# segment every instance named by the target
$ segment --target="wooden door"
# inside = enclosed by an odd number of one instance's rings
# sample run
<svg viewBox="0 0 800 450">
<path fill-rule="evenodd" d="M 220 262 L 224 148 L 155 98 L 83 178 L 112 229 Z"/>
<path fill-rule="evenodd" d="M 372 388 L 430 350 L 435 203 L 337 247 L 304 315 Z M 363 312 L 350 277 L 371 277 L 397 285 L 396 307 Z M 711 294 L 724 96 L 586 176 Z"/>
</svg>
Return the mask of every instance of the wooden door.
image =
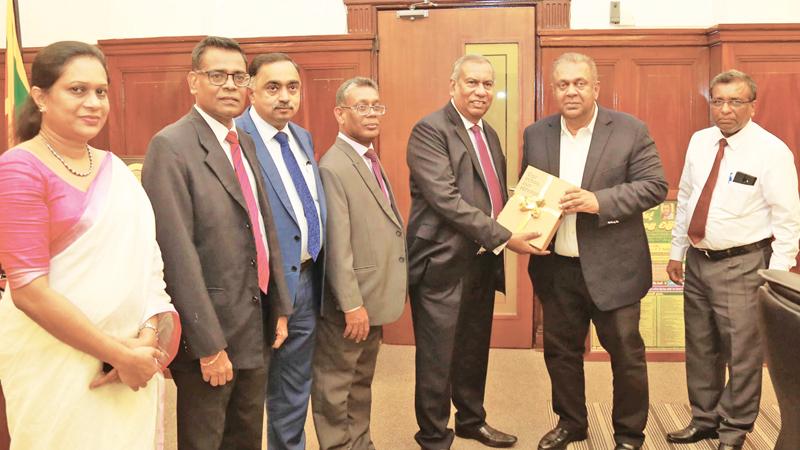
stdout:
<svg viewBox="0 0 800 450">
<path fill-rule="evenodd" d="M 523 129 L 534 119 L 535 37 L 535 11 L 533 7 L 506 7 L 502 8 L 471 8 L 431 9 L 428 17 L 412 21 L 398 18 L 395 11 L 379 11 L 378 16 L 379 53 L 378 60 L 381 98 L 389 110 L 383 121 L 380 142 L 381 157 L 395 191 L 400 210 L 406 220 L 410 209 L 409 174 L 406 162 L 406 146 L 411 129 L 420 118 L 443 107 L 449 99 L 449 80 L 454 60 L 467 53 L 479 53 L 489 58 L 495 68 L 496 84 L 494 101 L 485 118 L 498 132 L 507 158 L 508 186 L 515 186 L 518 179 Z M 533 305 L 532 292 L 526 269 L 527 259 L 505 252 L 507 294 L 497 293 L 491 345 L 497 347 L 531 348 L 533 333 Z M 414 344 L 409 305 L 397 323 L 384 327 L 384 338 L 387 343 Z"/>
</svg>

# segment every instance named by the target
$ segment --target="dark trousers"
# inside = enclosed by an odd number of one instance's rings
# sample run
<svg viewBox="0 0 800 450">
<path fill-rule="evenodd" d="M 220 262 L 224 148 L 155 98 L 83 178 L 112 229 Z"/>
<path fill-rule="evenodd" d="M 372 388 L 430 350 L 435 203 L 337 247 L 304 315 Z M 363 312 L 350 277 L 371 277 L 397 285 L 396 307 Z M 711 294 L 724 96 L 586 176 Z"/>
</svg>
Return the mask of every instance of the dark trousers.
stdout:
<svg viewBox="0 0 800 450">
<path fill-rule="evenodd" d="M 294 304 L 294 310 L 288 321 L 288 337 L 281 347 L 273 352 L 268 378 L 267 397 L 267 417 L 268 449 L 273 450 L 303 450 L 307 446 L 304 431 L 312 383 L 312 366 L 318 305 L 321 290 L 315 272 L 317 264 L 312 264 L 307 268 L 302 270 L 299 278 Z"/>
<path fill-rule="evenodd" d="M 772 248 L 767 247 L 761 250 L 717 261 L 710 260 L 692 247 L 687 254 L 684 299 L 687 385 L 692 412 L 692 424 L 702 428 L 718 428 L 721 443 L 741 445 L 757 418 L 761 394 L 763 357 L 757 323 L 757 290 L 763 283 L 756 271 L 768 266 Z M 730 376 L 726 384 L 726 367 Z"/>
<path fill-rule="evenodd" d="M 486 254 L 473 258 L 460 279 L 448 281 L 425 275 L 419 284 L 411 287 L 410 294 L 413 324 L 416 342 L 416 365 L 415 410 L 419 429 L 414 438 L 424 448 L 448 449 L 454 438 L 453 430 L 447 427 L 450 416 L 450 399 L 456 407 L 455 423 L 457 428 L 477 428 L 485 423 L 486 412 L 483 407 L 493 313 L 495 289 L 495 271 L 499 256 Z"/>
<path fill-rule="evenodd" d="M 608 311 L 601 311 L 595 306 L 587 289 L 578 258 L 567 258 L 555 255 L 553 291 L 542 297 L 545 360 L 552 386 L 553 410 L 560 417 L 559 426 L 578 432 L 583 432 L 588 428 L 583 363 L 583 357 L 590 321 L 594 323 L 600 343 L 609 352 L 613 373 L 613 409 L 612 416 L 615 442 L 641 445 L 644 440 L 644 431 L 648 414 L 648 383 L 644 344 L 639 331 L 640 307 L 639 303 Z"/>
<path fill-rule="evenodd" d="M 172 368 L 171 372 L 177 388 L 177 424 L 178 448 L 182 450 L 261 450 L 265 391 L 267 372 L 267 368 L 234 370 L 233 380 L 222 386 L 214 387 L 204 381 L 198 364 L 196 369 Z"/>
<path fill-rule="evenodd" d="M 334 320 L 319 318 L 317 325 L 317 346 L 314 353 L 312 397 L 312 405 L 313 417 L 320 450 L 375 450 L 370 433 L 371 399 L 371 388 L 379 350 L 382 333 L 382 326 L 372 326 L 366 339 L 358 343 L 343 336 L 345 325 Z"/>
</svg>

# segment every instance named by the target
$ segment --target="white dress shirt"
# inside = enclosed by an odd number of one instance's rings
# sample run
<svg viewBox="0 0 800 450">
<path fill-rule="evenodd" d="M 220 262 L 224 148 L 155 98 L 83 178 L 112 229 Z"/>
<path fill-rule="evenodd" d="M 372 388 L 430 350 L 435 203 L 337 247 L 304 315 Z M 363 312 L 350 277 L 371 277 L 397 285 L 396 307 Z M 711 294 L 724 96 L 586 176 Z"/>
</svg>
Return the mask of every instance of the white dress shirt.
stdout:
<svg viewBox="0 0 800 450">
<path fill-rule="evenodd" d="M 559 178 L 578 187 L 582 184 L 584 170 L 598 113 L 598 107 L 595 102 L 593 116 L 590 122 L 573 136 L 569 130 L 563 115 L 561 119 L 559 172 Z M 570 257 L 579 257 L 576 224 L 577 214 L 565 214 L 557 232 L 555 240 L 555 252 L 560 255 Z"/>
<path fill-rule="evenodd" d="M 482 119 L 481 119 L 475 124 L 463 116 L 460 111 L 456 108 L 452 98 L 451 103 L 461 118 L 472 145 L 473 150 L 479 161 L 481 160 L 474 134 L 470 129 L 476 124 L 480 129 L 481 136 L 489 154 L 492 167 L 495 171 L 495 175 L 499 182 L 499 175 L 493 161 L 484 129 Z M 485 180 L 486 175 L 481 164 L 479 168 L 480 168 Z M 494 206 L 492 203 L 492 210 L 491 217 L 494 218 Z M 504 205 L 500 205 L 501 210 Z M 488 187 L 486 187 L 487 191 L 488 194 Z M 489 195 L 490 199 L 491 202 L 491 195 Z"/>
<path fill-rule="evenodd" d="M 214 135 L 217 139 L 230 163 L 232 168 L 234 167 L 232 158 L 230 145 L 225 139 L 230 131 L 238 134 L 235 127 L 229 129 L 224 125 L 206 113 L 199 106 L 194 105 L 195 108 L 210 127 Z M 257 187 L 253 171 L 251 167 L 252 163 L 248 161 L 244 152 L 242 150 L 242 157 L 245 169 L 258 210 L 257 216 L 260 224 L 261 236 L 263 241 L 264 247 L 267 251 L 267 258 L 269 255 L 269 248 L 266 236 L 266 231 L 263 220 L 258 199 Z"/>
<path fill-rule="evenodd" d="M 794 266 L 800 237 L 800 198 L 798 194 L 797 174 L 792 153 L 786 144 L 751 120 L 740 131 L 726 139 L 727 143 L 710 204 L 705 237 L 694 246 L 702 249 L 721 250 L 753 243 L 769 237 L 775 236 L 769 268 L 786 270 Z M 717 126 L 695 132 L 690 141 L 680 182 L 675 223 L 673 230 L 670 259 L 682 261 L 690 244 L 687 233 L 691 218 L 718 151 L 719 140 L 724 137 Z M 732 182 L 737 171 L 757 178 L 754 185 Z"/>
<path fill-rule="evenodd" d="M 290 149 L 302 173 L 315 205 L 320 233 L 320 249 L 324 239 L 322 230 L 319 200 L 312 163 L 299 145 L 287 124 L 281 131 L 262 119 L 254 108 L 250 108 L 249 113 L 259 134 L 264 142 L 271 157 L 275 164 L 288 197 L 294 214 L 297 220 L 301 236 L 301 263 L 311 259 L 308 249 L 308 226 L 301 200 L 284 160 L 280 144 L 274 137 L 280 131 L 287 135 Z"/>
</svg>

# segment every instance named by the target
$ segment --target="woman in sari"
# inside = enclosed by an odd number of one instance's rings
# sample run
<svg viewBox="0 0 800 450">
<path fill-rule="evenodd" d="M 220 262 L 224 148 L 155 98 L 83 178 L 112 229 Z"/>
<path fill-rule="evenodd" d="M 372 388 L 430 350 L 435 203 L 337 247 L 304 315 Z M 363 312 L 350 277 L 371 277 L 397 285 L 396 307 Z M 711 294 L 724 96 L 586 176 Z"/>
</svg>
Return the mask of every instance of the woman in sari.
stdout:
<svg viewBox="0 0 800 450">
<path fill-rule="evenodd" d="M 165 290 L 161 255 L 155 239 L 154 216 L 147 196 L 123 162 L 112 154 L 87 145 L 103 128 L 109 111 L 108 76 L 104 56 L 97 48 L 80 42 L 59 42 L 42 49 L 33 62 L 30 96 L 17 121 L 17 135 L 23 142 L 0 156 L 0 262 L 7 273 L 9 283 L 0 302 L 0 379 L 4 391 L 12 449 L 154 449 L 163 446 L 162 427 L 164 381 L 161 372 L 175 353 L 180 331 L 176 313 Z"/>
</svg>

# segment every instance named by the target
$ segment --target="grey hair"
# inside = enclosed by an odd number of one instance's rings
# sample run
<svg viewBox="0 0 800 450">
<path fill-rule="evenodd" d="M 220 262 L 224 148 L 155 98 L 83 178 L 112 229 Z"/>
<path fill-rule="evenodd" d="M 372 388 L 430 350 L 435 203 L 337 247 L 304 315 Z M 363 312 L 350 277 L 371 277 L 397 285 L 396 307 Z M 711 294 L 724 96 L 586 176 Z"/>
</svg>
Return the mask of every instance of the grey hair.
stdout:
<svg viewBox="0 0 800 450">
<path fill-rule="evenodd" d="M 346 94 L 348 90 L 354 87 L 370 87 L 378 91 L 378 84 L 370 78 L 358 76 L 344 81 L 337 90 L 335 98 L 336 106 L 344 106 Z"/>
<path fill-rule="evenodd" d="M 489 59 L 482 55 L 476 54 L 466 54 L 455 61 L 451 75 L 450 79 L 453 81 L 457 81 L 461 72 L 461 68 L 464 63 L 469 62 L 479 62 L 487 64 L 492 67 L 493 75 L 494 77 L 494 70 Z"/>
<path fill-rule="evenodd" d="M 558 69 L 562 64 L 569 63 L 577 64 L 582 63 L 586 64 L 589 68 L 592 79 L 595 83 L 599 81 L 598 71 L 594 60 L 587 55 L 575 52 L 568 52 L 560 55 L 553 63 L 552 80 L 555 81 L 555 76 Z"/>
<path fill-rule="evenodd" d="M 736 81 L 740 81 L 746 83 L 750 89 L 752 96 L 750 101 L 756 100 L 757 94 L 757 86 L 754 80 L 747 74 L 738 70 L 731 69 L 715 76 L 711 81 L 708 95 L 713 96 L 713 90 L 716 85 L 721 84 L 728 84 Z"/>
</svg>

